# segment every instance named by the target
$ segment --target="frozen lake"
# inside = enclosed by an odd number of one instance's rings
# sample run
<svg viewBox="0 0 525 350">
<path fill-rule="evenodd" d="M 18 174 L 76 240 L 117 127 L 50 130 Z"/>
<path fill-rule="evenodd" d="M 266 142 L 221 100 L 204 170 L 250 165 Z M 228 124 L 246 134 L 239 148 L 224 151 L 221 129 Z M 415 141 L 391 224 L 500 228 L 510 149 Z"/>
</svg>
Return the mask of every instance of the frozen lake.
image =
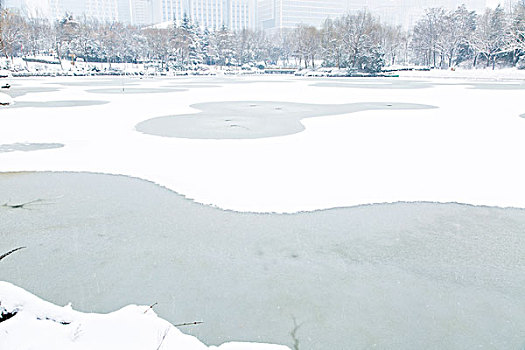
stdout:
<svg viewBox="0 0 525 350">
<path fill-rule="evenodd" d="M 64 143 L 64 148 L 37 152 L 11 152 L 0 155 L 0 171 L 36 170 L 67 171 L 87 171 L 134 176 L 160 184 L 199 202 L 237 211 L 264 212 L 296 212 L 373 203 L 408 201 L 458 202 L 479 205 L 525 208 L 524 164 L 519 161 L 525 148 L 525 128 L 522 81 L 399 78 L 367 79 L 310 79 L 290 77 L 225 77 L 135 78 L 85 78 L 77 77 L 16 79 L 11 90 L 17 103 L 12 107 L 1 109 L 0 144 L 31 143 Z"/>
<path fill-rule="evenodd" d="M 130 303 L 154 304 L 159 315 L 175 323 L 203 319 L 206 324 L 187 330 L 209 344 L 241 340 L 291 344 L 292 318 L 303 324 L 297 333 L 303 349 L 351 349 L 355 348 L 424 349 L 491 347 L 506 349 L 522 348 L 525 343 L 525 209 L 525 166 L 521 160 L 525 145 L 524 82 L 450 79 L 316 79 L 265 77 L 185 77 L 166 79 L 110 78 L 31 78 L 15 80 L 11 91 L 17 104 L 0 110 L 0 189 L 0 203 L 14 204 L 44 199 L 21 210 L 0 206 L 1 251 L 25 244 L 29 248 L 2 262 L 1 277 L 57 304 L 72 302 L 78 310 L 106 312 Z"/>
</svg>

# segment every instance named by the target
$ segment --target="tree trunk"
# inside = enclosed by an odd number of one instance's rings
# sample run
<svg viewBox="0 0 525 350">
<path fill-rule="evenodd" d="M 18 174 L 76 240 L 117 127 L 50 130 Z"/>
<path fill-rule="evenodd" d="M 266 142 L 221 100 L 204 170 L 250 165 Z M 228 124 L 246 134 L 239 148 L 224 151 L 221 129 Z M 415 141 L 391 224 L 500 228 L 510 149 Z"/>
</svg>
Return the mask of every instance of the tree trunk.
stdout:
<svg viewBox="0 0 525 350">
<path fill-rule="evenodd" d="M 59 44 L 57 44 L 56 47 L 57 58 L 59 61 L 60 66 L 62 70 L 64 69 L 62 63 L 61 57 Z"/>
</svg>

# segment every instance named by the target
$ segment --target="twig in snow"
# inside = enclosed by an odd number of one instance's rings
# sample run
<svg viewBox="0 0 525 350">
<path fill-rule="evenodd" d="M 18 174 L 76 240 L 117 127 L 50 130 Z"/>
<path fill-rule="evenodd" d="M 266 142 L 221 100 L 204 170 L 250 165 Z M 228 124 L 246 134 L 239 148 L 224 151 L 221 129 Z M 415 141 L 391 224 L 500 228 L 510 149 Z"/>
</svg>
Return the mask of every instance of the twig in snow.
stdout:
<svg viewBox="0 0 525 350">
<path fill-rule="evenodd" d="M 156 350 L 160 350 L 161 347 L 166 337 L 170 331 L 171 329 L 171 327 L 168 327 L 165 331 L 161 340 L 159 344 L 159 345 Z"/>
<path fill-rule="evenodd" d="M 27 248 L 25 247 L 19 247 L 17 248 L 16 248 L 0 256 L 0 261 L 11 254 L 19 250 Z"/>
<path fill-rule="evenodd" d="M 178 324 L 174 325 L 174 327 L 188 326 L 195 325 L 203 324 L 205 322 L 201 321 L 196 321 L 194 322 Z"/>
<path fill-rule="evenodd" d="M 158 304 L 156 301 L 155 303 L 149 306 L 144 312 L 145 315 L 149 310 L 154 309 L 152 308 Z"/>
<path fill-rule="evenodd" d="M 49 199 L 37 199 L 35 200 L 17 204 L 9 204 L 9 202 L 8 202 L 2 205 L 5 207 L 7 207 L 13 209 L 28 209 L 26 206 L 33 204 L 39 203 L 46 204 L 50 204 L 44 202 L 51 200 Z M 56 199 L 58 199 L 62 197 L 63 196 L 55 198 Z"/>
</svg>

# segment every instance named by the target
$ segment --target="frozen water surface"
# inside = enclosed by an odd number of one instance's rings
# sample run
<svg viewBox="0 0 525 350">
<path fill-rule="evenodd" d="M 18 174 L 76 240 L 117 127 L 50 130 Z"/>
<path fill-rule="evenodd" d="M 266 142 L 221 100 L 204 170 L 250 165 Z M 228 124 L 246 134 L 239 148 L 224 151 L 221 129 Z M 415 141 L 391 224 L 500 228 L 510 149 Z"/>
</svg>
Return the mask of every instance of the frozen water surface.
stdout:
<svg viewBox="0 0 525 350">
<path fill-rule="evenodd" d="M 436 108 L 431 106 L 416 104 L 386 102 L 327 105 L 303 104 L 284 102 L 250 101 L 230 101 L 226 102 L 205 103 L 190 106 L 203 112 L 189 115 L 179 115 L 155 118 L 139 123 L 136 127 L 137 131 L 159 136 L 204 139 L 244 139 L 280 136 L 297 133 L 305 130 L 301 120 L 307 118 L 335 115 L 376 110 L 396 110 L 425 109 Z"/>
<path fill-rule="evenodd" d="M 34 101 L 20 101 L 8 107 L 11 108 L 24 108 L 28 107 L 37 108 L 48 108 L 71 107 L 80 107 L 87 106 L 102 105 L 110 102 L 109 101 L 91 100 L 68 100 L 64 101 L 40 101 L 42 102 Z"/>
<path fill-rule="evenodd" d="M 5 92 L 13 98 L 15 98 L 23 96 L 29 94 L 40 93 L 57 92 L 61 90 L 57 89 L 58 88 L 43 87 L 21 86 L 17 85 L 13 85 L 9 90 Z"/>
<path fill-rule="evenodd" d="M 2 262 L 2 279 L 12 282 L 60 305 L 70 302 L 78 310 L 105 312 L 130 303 L 151 304 L 158 301 L 157 313 L 172 322 L 204 320 L 205 324 L 186 330 L 208 343 L 215 344 L 230 340 L 257 340 L 291 345 L 292 318 L 303 324 L 297 334 L 304 349 L 360 349 L 374 346 L 381 349 L 465 349 L 486 347 L 516 350 L 523 346 L 525 326 L 525 210 L 478 207 L 457 204 L 405 203 L 374 205 L 292 214 L 255 214 L 227 211 L 195 203 L 173 192 L 142 180 L 111 175 L 48 173 L 8 173 L 0 176 L 0 202 L 24 203 L 36 199 L 43 200 L 22 210 L 0 207 L 0 226 L 3 248 L 25 245 L 29 248 Z"/>
<path fill-rule="evenodd" d="M 415 89 L 430 88 L 433 86 L 431 83 L 423 81 L 401 80 L 393 78 L 389 78 L 378 81 L 372 78 L 355 80 L 352 78 L 342 79 L 338 79 L 333 81 L 321 82 L 316 82 L 310 85 L 316 87 L 328 87 L 362 89 Z"/>
<path fill-rule="evenodd" d="M 16 143 L 12 144 L 0 144 L 0 153 L 20 151 L 26 152 L 39 150 L 52 149 L 64 147 L 64 144 L 52 143 Z"/>
<path fill-rule="evenodd" d="M 128 87 L 125 86 L 121 87 L 110 88 L 96 89 L 91 89 L 86 91 L 99 94 L 139 94 L 160 93 L 164 93 L 179 92 L 184 91 L 187 89 L 164 88 L 152 88 L 146 87 L 142 88 Z"/>
<path fill-rule="evenodd" d="M 4 144 L 62 142 L 67 148 L 36 154 L 31 153 L 3 154 L 0 158 L 0 171 L 43 170 L 90 171 L 134 176 L 158 183 L 199 202 L 239 211 L 272 212 L 291 212 L 383 202 L 410 201 L 458 202 L 481 205 L 525 207 L 524 165 L 518 161 L 525 146 L 525 125 L 519 115 L 523 114 L 522 93 L 521 81 L 478 79 L 399 78 L 345 79 L 266 76 L 240 77 L 218 76 L 158 78 L 121 77 L 104 78 L 66 77 L 17 79 L 10 93 L 31 89 L 35 92 L 14 99 L 16 104 L 37 103 L 50 107 L 59 100 L 63 106 L 94 99 L 91 90 L 98 90 L 97 98 L 111 103 L 64 108 L 3 108 L 0 120 L 0 138 Z M 136 131 L 135 126 L 153 125 L 151 132 L 177 137 L 157 137 Z M 395 109 L 392 106 L 438 106 L 438 108 Z M 178 84 L 185 86 L 185 91 L 168 92 Z M 343 88 L 329 84 L 347 84 L 355 88 Z M 49 91 L 49 83 L 55 83 L 56 91 Z M 483 83 L 484 89 L 471 88 Z M 92 88 L 100 81 L 101 89 Z M 322 88 L 311 84 L 325 84 Z"/>
<path fill-rule="evenodd" d="M 525 344 L 525 235 L 525 210 L 499 207 L 525 208 L 524 122 L 522 82 L 461 79 L 433 79 L 315 80 L 325 86 L 311 86 L 313 80 L 290 77 L 193 77 L 157 79 L 121 78 L 89 78 L 64 77 L 17 80 L 10 92 L 17 103 L 40 102 L 51 107 L 53 101 L 84 101 L 95 96 L 88 91 L 100 85 L 99 94 L 110 103 L 62 108 L 4 108 L 0 110 L 0 140 L 8 151 L 18 144 L 63 144 L 69 146 L 40 152 L 0 152 L 0 186 L 0 227 L 2 252 L 23 244 L 30 247 L 3 261 L 0 276 L 60 305 L 72 301 L 80 310 L 105 312 L 130 303 L 159 304 L 156 311 L 174 323 L 204 319 L 205 324 L 188 330 L 210 344 L 230 339 L 291 344 L 292 317 L 304 325 L 297 332 L 303 349 L 467 349 L 476 348 L 519 349 Z M 162 116 L 230 119 L 231 115 L 269 137 L 245 139 L 203 139 L 153 136 L 135 131 L 136 124 Z M 288 118 L 300 132 L 278 136 L 262 122 L 263 115 L 281 113 L 275 103 L 291 109 Z M 439 108 L 397 109 L 393 106 L 431 105 Z M 72 173 L 62 171 L 120 174 L 134 177 Z M 327 85 L 336 83 L 362 85 L 351 89 Z M 177 84 L 186 85 L 186 91 L 167 92 Z M 354 111 L 349 106 L 383 106 Z M 60 173 L 18 173 L 22 171 L 56 171 Z M 460 202 L 486 206 L 430 203 Z M 195 83 L 221 87 L 192 88 Z M 48 82 L 65 83 L 51 90 Z M 137 93 L 116 93 L 123 87 Z M 30 203 L 17 210 L 9 205 Z"/>
<path fill-rule="evenodd" d="M 140 84 L 133 81 L 135 80 L 130 80 L 128 77 L 107 79 L 95 78 L 89 78 L 83 77 L 78 81 L 69 81 L 51 82 L 47 84 L 58 85 L 68 87 L 81 87 L 104 86 L 111 86 L 109 87 L 118 86 L 135 86 Z"/>
</svg>

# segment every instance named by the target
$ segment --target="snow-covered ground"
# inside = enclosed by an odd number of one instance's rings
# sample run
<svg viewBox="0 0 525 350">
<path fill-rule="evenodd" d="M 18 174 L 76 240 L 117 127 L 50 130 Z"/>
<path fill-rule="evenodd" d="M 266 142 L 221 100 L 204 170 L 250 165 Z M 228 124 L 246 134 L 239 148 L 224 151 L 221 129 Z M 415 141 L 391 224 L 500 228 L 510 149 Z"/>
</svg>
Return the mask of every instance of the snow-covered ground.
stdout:
<svg viewBox="0 0 525 350">
<path fill-rule="evenodd" d="M 149 306 L 142 306 L 130 305 L 107 315 L 81 313 L 73 310 L 71 306 L 59 307 L 44 301 L 22 289 L 9 283 L 0 281 L 0 333 L 0 349 L 27 350 L 33 349 L 48 350 L 128 349 L 126 350 L 166 349 L 203 350 L 207 349 L 226 350 L 283 350 L 290 349 L 284 346 L 250 343 L 227 343 L 217 347 L 213 346 L 207 347 L 194 337 L 184 334 L 169 323 L 159 318 Z"/>
<path fill-rule="evenodd" d="M 128 175 L 150 180 L 200 202 L 238 211 L 274 212 L 292 212 L 379 202 L 415 201 L 459 202 L 481 205 L 525 207 L 524 166 L 520 161 L 525 144 L 525 120 L 519 117 L 525 110 L 523 103 L 524 81 L 475 81 L 462 79 L 314 79 L 266 76 L 262 77 L 201 77 L 165 79 L 97 78 L 31 78 L 15 80 L 11 91 L 17 94 L 29 92 L 15 98 L 15 106 L 0 111 L 0 138 L 3 144 L 28 143 L 61 143 L 64 148 L 35 152 L 13 152 L 0 154 L 0 171 L 42 170 L 63 171 L 86 171 Z M 152 118 L 200 112 L 190 106 L 199 102 L 250 101 L 290 102 L 306 104 L 344 104 L 368 102 L 377 104 L 414 103 L 437 107 L 433 109 L 409 110 L 369 110 L 303 119 L 304 131 L 285 136 L 254 139 L 220 140 L 159 137 L 140 133 L 135 130 L 137 124 Z M 67 100 L 108 101 L 104 104 L 67 107 Z M 324 81 L 338 86 L 315 86 Z M 17 103 L 31 107 L 16 108 Z"/>
<path fill-rule="evenodd" d="M 8 95 L 4 93 L 0 92 L 0 105 L 9 105 L 13 103 L 13 102 L 12 98 Z"/>
</svg>

